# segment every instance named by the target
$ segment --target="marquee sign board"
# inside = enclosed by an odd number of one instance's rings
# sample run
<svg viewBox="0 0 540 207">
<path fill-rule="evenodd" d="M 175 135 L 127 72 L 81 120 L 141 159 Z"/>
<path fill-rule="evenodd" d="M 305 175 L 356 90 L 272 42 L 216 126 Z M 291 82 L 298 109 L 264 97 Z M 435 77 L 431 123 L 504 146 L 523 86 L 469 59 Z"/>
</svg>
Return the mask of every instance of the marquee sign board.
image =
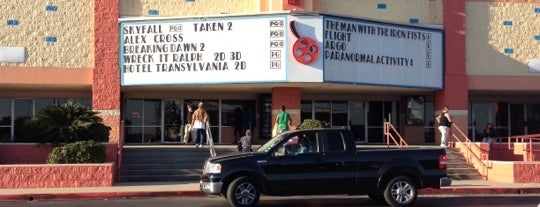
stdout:
<svg viewBox="0 0 540 207">
<path fill-rule="evenodd" d="M 430 88 L 441 89 L 443 82 L 443 34 L 441 30 L 383 23 L 363 20 L 329 16 L 324 16 L 323 21 L 324 59 L 324 82 L 337 82 L 372 85 L 382 85 L 408 87 Z"/>
<path fill-rule="evenodd" d="M 120 68 L 122 85 L 149 85 L 215 83 L 270 82 L 286 80 L 286 37 L 287 25 L 286 16 L 282 15 L 242 18 L 214 18 L 190 20 L 166 20 L 160 21 L 126 22 L 121 24 Z"/>
</svg>

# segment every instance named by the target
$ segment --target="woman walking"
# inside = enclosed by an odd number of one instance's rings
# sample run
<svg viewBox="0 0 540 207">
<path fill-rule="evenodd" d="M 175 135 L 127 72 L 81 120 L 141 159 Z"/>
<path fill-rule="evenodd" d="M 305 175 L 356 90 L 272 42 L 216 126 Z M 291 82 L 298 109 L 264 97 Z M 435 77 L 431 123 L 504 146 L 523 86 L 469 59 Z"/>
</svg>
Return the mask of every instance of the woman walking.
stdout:
<svg viewBox="0 0 540 207">
<path fill-rule="evenodd" d="M 205 142 L 206 144 L 206 128 L 208 127 L 209 117 L 208 113 L 207 112 L 204 108 L 204 104 L 202 101 L 198 103 L 198 109 L 193 112 L 192 119 L 192 124 L 191 124 L 195 133 L 195 144 L 196 148 L 202 147 Z"/>
</svg>

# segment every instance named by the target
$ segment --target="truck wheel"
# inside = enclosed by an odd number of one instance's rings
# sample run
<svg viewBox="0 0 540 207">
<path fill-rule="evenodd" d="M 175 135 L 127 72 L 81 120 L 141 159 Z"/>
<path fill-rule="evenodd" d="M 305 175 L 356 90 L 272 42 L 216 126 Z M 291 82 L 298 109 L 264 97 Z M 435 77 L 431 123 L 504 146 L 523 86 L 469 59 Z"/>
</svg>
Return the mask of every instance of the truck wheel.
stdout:
<svg viewBox="0 0 540 207">
<path fill-rule="evenodd" d="M 417 188 L 415 183 L 409 178 L 405 176 L 399 176 L 392 179 L 386 186 L 384 192 L 384 198 L 389 205 L 393 207 L 400 207 L 411 206 L 415 202 L 417 195 Z"/>
<path fill-rule="evenodd" d="M 253 207 L 259 202 L 260 193 L 259 189 L 256 183 L 251 179 L 247 177 L 239 177 L 234 180 L 228 187 L 227 192 L 227 198 L 231 206 L 238 207 Z"/>
</svg>

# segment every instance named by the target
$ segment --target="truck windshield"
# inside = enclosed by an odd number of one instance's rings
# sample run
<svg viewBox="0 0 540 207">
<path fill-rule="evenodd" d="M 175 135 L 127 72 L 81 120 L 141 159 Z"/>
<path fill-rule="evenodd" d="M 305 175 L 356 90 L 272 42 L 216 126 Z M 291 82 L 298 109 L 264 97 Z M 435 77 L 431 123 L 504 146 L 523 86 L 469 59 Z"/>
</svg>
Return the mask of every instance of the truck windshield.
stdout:
<svg viewBox="0 0 540 207">
<path fill-rule="evenodd" d="M 284 139 L 284 134 L 281 134 L 276 136 L 261 146 L 257 149 L 257 152 L 262 152 L 266 153 L 270 151 L 272 149 Z"/>
</svg>

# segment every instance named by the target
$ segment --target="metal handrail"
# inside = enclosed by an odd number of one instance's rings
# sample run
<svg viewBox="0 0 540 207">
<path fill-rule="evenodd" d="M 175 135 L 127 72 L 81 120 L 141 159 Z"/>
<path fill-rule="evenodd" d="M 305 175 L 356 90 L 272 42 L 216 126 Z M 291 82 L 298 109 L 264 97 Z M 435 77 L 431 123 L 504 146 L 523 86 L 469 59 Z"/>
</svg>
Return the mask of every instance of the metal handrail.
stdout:
<svg viewBox="0 0 540 207">
<path fill-rule="evenodd" d="M 215 157 L 216 156 L 216 152 L 215 148 L 211 131 L 210 126 L 210 125 L 207 121 L 206 126 L 207 142 L 207 143 L 209 147 L 210 155 L 211 157 Z"/>
<path fill-rule="evenodd" d="M 384 125 L 384 133 L 386 137 L 387 148 L 390 144 L 390 138 L 391 138 L 398 148 L 402 148 L 404 144 L 406 148 L 407 147 L 409 146 L 399 133 L 390 122 L 385 122 Z M 390 131 L 391 129 L 399 138 L 399 144 L 398 142 L 394 136 Z"/>
<path fill-rule="evenodd" d="M 457 126 L 453 124 L 451 128 L 450 133 L 451 137 L 466 146 L 466 159 L 467 163 L 471 163 L 473 162 L 482 166 L 482 170 L 481 174 L 483 180 L 487 180 L 488 176 L 488 168 L 490 168 L 491 164 L 489 160 L 489 156 L 487 151 L 483 149 L 477 144 L 476 143 L 471 141 Z M 454 129 L 463 137 L 465 141 L 463 141 L 457 137 L 455 133 L 453 133 L 453 129 Z M 475 153 L 475 152 L 479 152 L 480 154 Z"/>
<path fill-rule="evenodd" d="M 525 161 L 535 161 L 534 153 L 532 152 L 540 151 L 540 149 L 532 149 L 534 148 L 533 141 L 540 141 L 540 134 L 533 134 L 529 135 L 523 135 L 513 136 L 507 137 L 508 148 L 509 150 L 513 150 L 514 148 L 512 144 L 512 143 L 521 143 L 525 144 L 524 150 L 526 151 L 526 157 Z M 512 140 L 515 140 L 515 142 L 512 142 Z"/>
<path fill-rule="evenodd" d="M 117 178 L 118 182 L 120 178 L 121 167 L 123 154 L 123 148 L 125 141 L 124 135 L 125 137 L 124 120 L 120 121 L 120 135 L 117 147 L 118 147 L 117 152 Z"/>
</svg>

